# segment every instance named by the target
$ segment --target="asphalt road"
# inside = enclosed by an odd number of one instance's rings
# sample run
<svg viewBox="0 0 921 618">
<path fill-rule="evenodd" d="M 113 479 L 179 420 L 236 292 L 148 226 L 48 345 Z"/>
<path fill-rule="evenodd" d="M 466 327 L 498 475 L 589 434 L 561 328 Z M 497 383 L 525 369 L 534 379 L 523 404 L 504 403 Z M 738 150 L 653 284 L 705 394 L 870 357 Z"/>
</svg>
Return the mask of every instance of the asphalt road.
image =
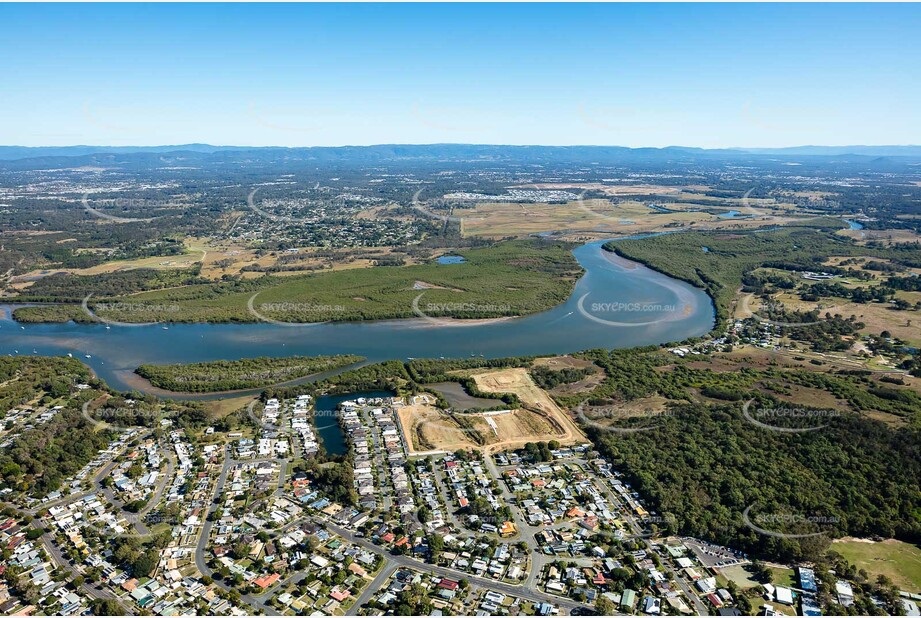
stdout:
<svg viewBox="0 0 921 618">
<path fill-rule="evenodd" d="M 457 580 L 464 579 L 485 588 L 498 591 L 506 594 L 539 602 L 547 602 L 570 610 L 586 607 L 581 603 L 532 590 L 528 590 L 521 584 L 515 585 L 476 576 L 454 569 L 432 565 L 417 559 L 406 556 L 388 554 L 385 550 L 361 537 L 357 537 L 349 530 L 321 520 L 314 520 L 318 525 L 322 525 L 352 543 L 385 556 L 385 561 L 398 567 L 410 568 Z"/>
</svg>

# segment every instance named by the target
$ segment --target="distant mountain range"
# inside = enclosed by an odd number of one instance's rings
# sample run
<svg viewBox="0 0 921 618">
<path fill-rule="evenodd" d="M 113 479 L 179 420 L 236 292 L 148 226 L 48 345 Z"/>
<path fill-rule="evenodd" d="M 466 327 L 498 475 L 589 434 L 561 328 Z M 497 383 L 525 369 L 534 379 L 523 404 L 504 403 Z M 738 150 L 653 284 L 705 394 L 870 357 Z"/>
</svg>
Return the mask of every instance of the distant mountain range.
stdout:
<svg viewBox="0 0 921 618">
<path fill-rule="evenodd" d="M 921 156 L 921 146 L 910 145 L 896 146 L 873 146 L 854 145 L 850 146 L 803 146 L 780 148 L 754 148 L 734 149 L 753 154 L 782 155 L 807 156 L 811 155 L 822 156 L 859 155 L 876 157 L 881 156 L 910 156 L 914 157 Z"/>
<path fill-rule="evenodd" d="M 0 146 L 0 160 L 11 160 L 113 154 L 159 154 L 183 152 L 209 154 L 229 152 L 258 152 L 262 154 L 286 155 L 327 160 L 341 158 L 377 159 L 472 158 L 562 158 L 567 156 L 577 159 L 594 156 L 605 158 L 614 155 L 618 158 L 631 155 L 646 158 L 668 157 L 678 155 L 731 157 L 753 155 L 790 156 L 844 156 L 893 157 L 921 157 L 921 146 L 910 145 L 898 146 L 801 146 L 781 148 L 743 148 L 709 149 L 673 146 L 662 148 L 631 148 L 612 146 L 526 146 L 459 144 L 397 145 L 286 148 L 272 147 L 217 146 L 197 143 L 192 144 L 153 146 L 92 146 L 84 145 L 53 147 Z"/>
</svg>

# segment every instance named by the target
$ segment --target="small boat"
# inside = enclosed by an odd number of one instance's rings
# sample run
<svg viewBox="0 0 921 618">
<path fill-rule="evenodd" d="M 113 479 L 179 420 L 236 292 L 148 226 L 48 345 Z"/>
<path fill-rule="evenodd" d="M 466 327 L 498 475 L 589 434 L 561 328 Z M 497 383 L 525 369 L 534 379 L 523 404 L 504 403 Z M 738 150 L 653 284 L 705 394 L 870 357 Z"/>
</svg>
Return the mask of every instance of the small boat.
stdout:
<svg viewBox="0 0 921 618">
<path fill-rule="evenodd" d="M 110 330 L 111 328 L 112 327 L 108 325 L 106 326 L 105 327 L 106 330 Z"/>
<path fill-rule="evenodd" d="M 164 330 L 168 330 L 168 327 L 167 326 L 163 326 L 162 329 Z"/>
<path fill-rule="evenodd" d="M 73 357 L 72 354 L 72 353 L 67 353 L 67 355 L 70 359 L 71 358 Z"/>
<path fill-rule="evenodd" d="M 85 358 L 89 359 L 93 357 L 89 354 L 87 354 L 86 353 Z"/>
</svg>

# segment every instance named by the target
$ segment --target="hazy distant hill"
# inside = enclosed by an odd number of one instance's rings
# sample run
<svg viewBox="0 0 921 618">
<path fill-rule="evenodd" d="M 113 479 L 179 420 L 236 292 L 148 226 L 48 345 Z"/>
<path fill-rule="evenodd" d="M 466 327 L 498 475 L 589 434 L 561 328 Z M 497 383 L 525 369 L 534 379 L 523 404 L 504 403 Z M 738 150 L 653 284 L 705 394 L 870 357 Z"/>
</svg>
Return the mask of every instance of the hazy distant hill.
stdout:
<svg viewBox="0 0 921 618">
<path fill-rule="evenodd" d="M 81 145 L 58 147 L 44 147 L 0 146 L 0 160 L 11 160 L 29 158 L 82 156 L 103 153 L 158 153 L 180 151 L 188 151 L 210 153 L 222 150 L 231 150 L 236 151 L 245 150 L 247 147 L 232 147 L 213 146 L 206 144 L 188 144 L 184 145 L 172 145 L 141 147 L 133 146 L 97 146 Z"/>
<path fill-rule="evenodd" d="M 852 146 L 802 146 L 782 148 L 752 148 L 738 149 L 752 154 L 836 156 L 845 155 L 883 156 L 887 157 L 896 156 L 907 156 L 916 157 L 921 156 L 921 146 L 910 145 L 898 146 L 867 146 L 856 145 Z"/>
<path fill-rule="evenodd" d="M 767 157 L 792 157 L 819 160 L 830 157 L 869 161 L 897 161 L 902 164 L 909 160 L 921 160 L 921 146 L 869 146 L 835 147 L 807 146 L 777 149 L 707 149 L 675 146 L 663 148 L 631 148 L 612 146 L 526 146 L 459 144 L 391 145 L 298 148 L 217 146 L 204 144 L 188 144 L 149 147 L 111 146 L 35 147 L 0 146 L 0 157 L 3 167 L 15 169 L 40 169 L 86 166 L 151 168 L 164 166 L 231 163 L 240 164 L 277 164 L 309 161 L 319 164 L 376 164 L 408 162 L 421 163 L 485 162 L 568 163 L 685 163 L 708 160 L 762 160 Z"/>
</svg>

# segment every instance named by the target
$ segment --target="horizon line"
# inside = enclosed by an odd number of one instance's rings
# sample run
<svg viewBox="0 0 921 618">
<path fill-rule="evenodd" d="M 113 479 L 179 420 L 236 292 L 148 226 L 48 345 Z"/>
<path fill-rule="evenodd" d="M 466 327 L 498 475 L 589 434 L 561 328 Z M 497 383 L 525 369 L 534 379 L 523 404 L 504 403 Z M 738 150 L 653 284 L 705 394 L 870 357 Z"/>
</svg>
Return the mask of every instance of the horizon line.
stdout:
<svg viewBox="0 0 921 618">
<path fill-rule="evenodd" d="M 307 145 L 287 146 L 275 144 L 254 145 L 234 144 L 218 144 L 193 141 L 184 143 L 130 144 L 96 144 L 80 143 L 60 145 L 47 145 L 0 144 L 0 148 L 159 148 L 193 146 L 206 146 L 216 148 L 246 148 L 250 149 L 261 148 L 296 149 L 313 148 L 369 148 L 385 146 L 483 146 L 506 147 L 582 148 L 600 148 L 649 149 L 662 150 L 676 148 L 704 150 L 776 150 L 802 148 L 906 148 L 921 147 L 921 143 L 893 144 L 895 143 L 802 144 L 779 146 L 730 146 L 710 147 L 674 144 L 663 146 L 628 146 L 617 144 L 586 144 L 582 143 L 564 144 L 549 144 L 535 143 L 531 144 L 474 142 L 386 142 L 363 144 L 317 145 Z"/>
</svg>

